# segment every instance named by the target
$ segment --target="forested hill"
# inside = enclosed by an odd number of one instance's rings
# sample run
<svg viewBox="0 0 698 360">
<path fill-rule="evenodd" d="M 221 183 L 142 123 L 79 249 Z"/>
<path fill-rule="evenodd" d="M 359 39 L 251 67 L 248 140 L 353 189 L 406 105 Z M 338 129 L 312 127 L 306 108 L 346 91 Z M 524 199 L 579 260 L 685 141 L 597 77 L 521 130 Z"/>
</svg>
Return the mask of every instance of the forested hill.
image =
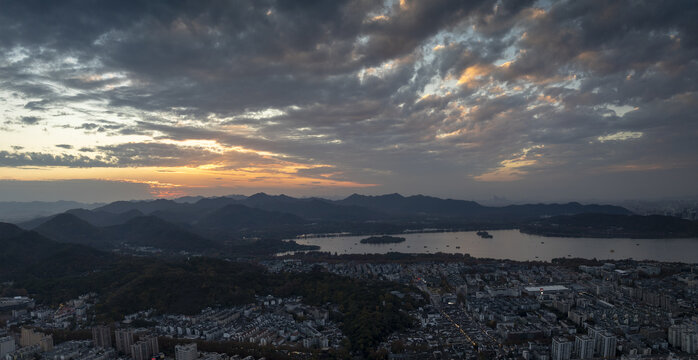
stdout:
<svg viewBox="0 0 698 360">
<path fill-rule="evenodd" d="M 0 281 L 12 280 L 15 293 L 25 293 L 43 304 L 55 305 L 89 292 L 96 292 L 101 299 L 96 309 L 99 321 L 121 320 L 125 314 L 151 308 L 166 313 L 194 314 L 207 307 L 238 305 L 254 302 L 256 296 L 276 295 L 281 297 L 302 296 L 305 303 L 317 306 L 333 303 L 338 310 L 333 316 L 339 322 L 343 332 L 350 340 L 351 349 L 360 354 L 366 354 L 392 332 L 413 326 L 413 320 L 406 312 L 424 304 L 409 296 L 400 298 L 390 293 L 396 290 L 406 294 L 417 291 L 396 283 L 357 280 L 321 271 L 289 274 L 273 274 L 254 264 L 202 257 L 172 259 L 120 256 L 109 254 L 80 245 L 54 242 L 33 231 L 25 231 L 11 224 L 0 223 Z"/>
<path fill-rule="evenodd" d="M 520 231 L 527 233 L 546 236 L 579 237 L 626 238 L 698 238 L 698 222 L 673 217 L 654 215 L 650 216 L 599 214 L 578 214 L 569 216 L 558 216 L 539 220 L 521 226 Z"/>
<path fill-rule="evenodd" d="M 51 240 L 33 231 L 26 231 L 12 224 L 0 223 L 0 279 L 7 280 L 17 276 L 43 276 L 48 274 L 57 275 L 90 271 L 97 267 L 110 262 L 113 258 L 112 254 L 105 253 L 86 246 L 60 243 Z"/>
</svg>

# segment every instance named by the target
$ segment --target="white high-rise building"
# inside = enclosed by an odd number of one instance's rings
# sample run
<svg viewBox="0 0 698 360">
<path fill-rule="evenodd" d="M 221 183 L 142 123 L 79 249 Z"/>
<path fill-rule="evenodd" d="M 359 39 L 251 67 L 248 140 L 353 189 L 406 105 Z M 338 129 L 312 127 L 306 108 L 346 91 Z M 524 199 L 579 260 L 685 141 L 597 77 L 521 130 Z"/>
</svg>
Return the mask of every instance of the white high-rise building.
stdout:
<svg viewBox="0 0 698 360">
<path fill-rule="evenodd" d="M 15 344 L 14 338 L 11 336 L 8 336 L 0 338 L 0 359 L 3 359 L 6 355 L 11 353 L 14 352 L 16 347 Z"/>
<path fill-rule="evenodd" d="M 52 335 L 47 335 L 43 333 L 32 330 L 34 329 L 24 328 L 21 329 L 20 344 L 22 347 L 26 347 L 34 345 L 39 345 L 42 351 L 49 351 L 53 350 L 53 340 Z"/>
<path fill-rule="evenodd" d="M 576 358 L 583 359 L 590 359 L 594 357 L 594 339 L 587 335 L 577 335 L 575 339 L 575 354 Z"/>
<path fill-rule="evenodd" d="M 668 341 L 671 346 L 679 348 L 681 347 L 682 337 L 683 332 L 687 329 L 685 325 L 673 325 L 669 327 L 668 332 Z"/>
<path fill-rule="evenodd" d="M 601 349 L 601 335 L 603 330 L 601 328 L 593 327 L 595 326 L 590 326 L 587 331 L 588 331 L 588 336 L 593 340 L 594 346 L 594 354 L 600 353 Z"/>
<path fill-rule="evenodd" d="M 196 360 L 199 356 L 196 343 L 192 343 L 184 345 L 175 345 L 175 360 Z"/>
<path fill-rule="evenodd" d="M 691 329 L 686 331 L 682 334 L 681 349 L 683 351 L 690 354 L 694 354 L 698 353 L 698 335 L 695 330 Z"/>
<path fill-rule="evenodd" d="M 92 333 L 93 343 L 95 347 L 108 348 L 112 348 L 111 333 L 111 329 L 107 326 L 97 326 L 92 328 Z"/>
<path fill-rule="evenodd" d="M 612 334 L 605 331 L 600 334 L 601 342 L 601 347 L 599 352 L 599 356 L 605 359 L 616 359 L 616 346 L 617 342 L 616 337 Z"/>
<path fill-rule="evenodd" d="M 136 343 L 131 346 L 131 356 L 133 360 L 148 360 L 152 356 L 159 353 L 159 347 L 158 340 L 156 336 L 144 336 Z"/>
<path fill-rule="evenodd" d="M 571 341 L 561 337 L 557 337 L 553 338 L 551 351 L 553 360 L 567 360 L 571 359 L 572 349 L 573 345 Z"/>
<path fill-rule="evenodd" d="M 127 355 L 131 355 L 131 347 L 134 343 L 134 333 L 132 329 L 120 329 L 115 331 L 115 336 L 116 346 L 116 350 Z"/>
</svg>

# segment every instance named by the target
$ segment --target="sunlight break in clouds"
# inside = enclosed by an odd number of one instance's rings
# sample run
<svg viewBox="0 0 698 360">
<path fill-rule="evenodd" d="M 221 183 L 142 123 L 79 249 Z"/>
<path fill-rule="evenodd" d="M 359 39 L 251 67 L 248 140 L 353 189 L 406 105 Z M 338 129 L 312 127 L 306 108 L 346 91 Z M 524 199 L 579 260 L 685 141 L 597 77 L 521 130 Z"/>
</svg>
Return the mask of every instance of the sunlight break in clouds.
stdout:
<svg viewBox="0 0 698 360">
<path fill-rule="evenodd" d="M 540 160 L 536 158 L 530 158 L 528 154 L 533 150 L 537 149 L 541 149 L 545 147 L 544 145 L 536 145 L 522 149 L 519 154 L 514 154 L 513 158 L 501 161 L 500 164 L 501 166 L 492 171 L 475 176 L 474 179 L 481 181 L 489 181 L 502 182 L 513 181 L 521 179 L 527 172 L 524 168 L 537 164 Z M 541 157 L 542 155 L 537 153 L 533 157 Z"/>
<path fill-rule="evenodd" d="M 633 139 L 638 139 L 644 136 L 642 132 L 622 131 L 617 133 L 601 136 L 597 138 L 599 142 L 614 141 L 623 141 Z"/>
</svg>

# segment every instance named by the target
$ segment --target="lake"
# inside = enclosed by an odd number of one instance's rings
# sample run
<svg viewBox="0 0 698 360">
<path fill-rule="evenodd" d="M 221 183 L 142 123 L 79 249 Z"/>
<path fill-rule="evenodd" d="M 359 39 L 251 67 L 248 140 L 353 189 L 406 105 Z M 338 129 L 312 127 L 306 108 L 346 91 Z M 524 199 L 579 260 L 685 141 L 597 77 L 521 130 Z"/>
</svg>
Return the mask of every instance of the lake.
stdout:
<svg viewBox="0 0 698 360">
<path fill-rule="evenodd" d="M 369 236 L 350 236 L 296 239 L 299 244 L 316 245 L 321 247 L 320 251 L 342 254 L 381 254 L 391 252 L 416 253 L 466 253 L 474 257 L 519 260 L 540 260 L 549 261 L 554 258 L 569 257 L 608 259 L 625 259 L 667 261 L 698 263 L 698 239 L 638 239 L 616 238 L 579 238 L 545 237 L 520 233 L 518 230 L 494 230 L 489 232 L 494 238 L 485 239 L 472 232 L 413 233 L 397 235 L 406 238 L 405 242 L 394 244 L 361 244 L 360 240 Z"/>
</svg>

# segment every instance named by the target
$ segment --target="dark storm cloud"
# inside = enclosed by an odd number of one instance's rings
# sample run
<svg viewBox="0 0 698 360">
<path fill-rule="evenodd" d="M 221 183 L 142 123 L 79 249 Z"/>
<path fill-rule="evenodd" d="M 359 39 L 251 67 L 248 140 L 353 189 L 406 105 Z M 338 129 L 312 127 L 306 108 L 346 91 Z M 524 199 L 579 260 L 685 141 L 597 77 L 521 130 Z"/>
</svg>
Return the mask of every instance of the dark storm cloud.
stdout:
<svg viewBox="0 0 698 360">
<path fill-rule="evenodd" d="M 14 167 L 37 166 L 49 166 L 72 167 L 80 168 L 93 167 L 102 167 L 113 166 L 113 164 L 99 157 L 95 158 L 90 158 L 82 155 L 78 156 L 69 154 L 56 154 L 36 152 L 16 152 L 0 151 L 0 167 Z"/>
<path fill-rule="evenodd" d="M 125 167 L 166 167 L 189 166 L 194 167 L 202 165 L 213 164 L 217 165 L 219 170 L 229 170 L 247 167 L 270 165 L 280 161 L 271 157 L 265 157 L 255 153 L 247 152 L 240 152 L 231 150 L 225 151 L 216 151 L 200 146 L 191 146 L 151 142 L 147 143 L 134 143 L 122 144 L 79 149 L 83 152 L 95 153 L 114 162 L 112 166 Z"/>
<path fill-rule="evenodd" d="M 111 110 L 131 113 L 138 120 L 103 122 L 90 118 L 70 126 L 85 133 L 149 136 L 156 140 L 214 140 L 221 144 L 282 154 L 294 161 L 335 166 L 301 171 L 313 176 L 331 175 L 397 187 L 402 179 L 414 179 L 402 192 L 430 186 L 423 173 L 441 174 L 450 179 L 439 187 L 458 193 L 463 180 L 511 166 L 536 179 L 561 171 L 576 180 L 604 169 L 630 169 L 657 164 L 696 173 L 698 64 L 698 4 L 694 1 L 560 1 L 549 3 L 527 0 L 435 1 L 262 1 L 159 1 L 105 2 L 89 5 L 79 1 L 57 3 L 45 1 L 0 2 L 1 88 L 13 93 L 32 114 L 87 101 L 104 102 Z M 204 149 L 148 142 L 86 148 L 103 160 L 35 153 L 4 153 L 4 163 L 45 163 L 87 166 L 91 161 L 112 166 L 174 166 L 219 161 L 220 155 Z M 242 158 L 229 166 L 260 158 Z M 259 115 L 266 109 L 276 110 L 270 115 Z"/>
<path fill-rule="evenodd" d="M 43 99 L 43 100 L 34 101 L 30 101 L 25 104 L 23 108 L 30 110 L 45 110 L 47 105 L 51 103 L 51 101 L 47 99 Z"/>
<path fill-rule="evenodd" d="M 101 120 L 97 120 L 97 122 L 86 122 L 76 126 L 68 124 L 63 125 L 60 127 L 66 128 L 70 128 L 78 130 L 83 130 L 88 133 L 91 132 L 108 133 L 112 133 L 117 130 L 124 129 L 127 125 L 118 123 L 111 121 Z"/>
<path fill-rule="evenodd" d="M 434 1 L 405 1 L 405 5 L 401 9 L 398 1 L 393 6 L 395 15 L 384 21 L 374 21 L 366 25 L 366 34 L 370 37 L 366 45 L 361 48 L 361 53 L 370 59 L 382 59 L 398 57 L 411 52 L 426 39 L 440 31 L 463 23 L 468 17 L 471 11 L 476 8 L 492 2 L 484 1 L 460 1 L 436 0 Z"/>
<path fill-rule="evenodd" d="M 175 166 L 198 165 L 205 164 L 221 156 L 217 154 L 200 148 L 188 147 L 182 147 L 170 144 L 152 143 L 127 143 L 123 144 L 110 146 L 100 146 L 95 149 L 99 152 L 111 158 L 118 159 L 117 166 Z"/>
<path fill-rule="evenodd" d="M 41 119 L 37 117 L 33 116 L 24 116 L 20 118 L 20 122 L 23 124 L 28 125 L 33 125 L 38 124 Z"/>
<path fill-rule="evenodd" d="M 0 167 L 53 166 L 82 168 L 89 167 L 145 167 L 197 166 L 212 163 L 218 163 L 228 169 L 256 165 L 273 164 L 276 160 L 262 157 L 253 153 L 230 152 L 226 153 L 215 152 L 201 147 L 187 146 L 180 146 L 172 144 L 154 143 L 125 143 L 117 145 L 90 147 L 83 147 L 78 150 L 91 155 L 54 154 L 38 152 L 21 152 L 22 148 L 16 148 L 14 152 L 0 151 Z M 72 149 L 73 145 L 59 144 L 56 147 L 68 150 Z"/>
</svg>

